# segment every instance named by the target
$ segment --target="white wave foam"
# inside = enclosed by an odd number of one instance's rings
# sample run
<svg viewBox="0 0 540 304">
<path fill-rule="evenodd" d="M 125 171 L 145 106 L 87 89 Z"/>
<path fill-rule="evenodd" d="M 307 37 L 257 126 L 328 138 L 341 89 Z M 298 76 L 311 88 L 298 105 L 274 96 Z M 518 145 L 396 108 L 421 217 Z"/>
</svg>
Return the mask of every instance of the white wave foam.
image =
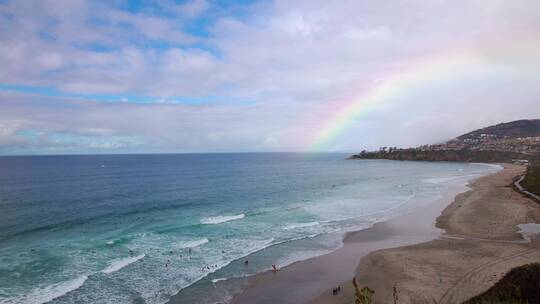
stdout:
<svg viewBox="0 0 540 304">
<path fill-rule="evenodd" d="M 218 282 L 227 280 L 227 278 L 219 278 L 215 279 L 212 279 L 211 282 L 215 284 L 216 283 Z"/>
<path fill-rule="evenodd" d="M 274 238 L 258 241 L 253 241 L 249 243 L 256 245 L 254 246 L 242 254 L 235 256 L 230 259 L 217 264 L 217 266 L 213 268 L 209 271 L 203 271 L 202 274 L 194 278 L 187 284 L 180 288 L 177 292 L 194 284 L 209 275 L 228 265 L 234 261 L 250 255 L 256 252 L 264 249 L 272 245 L 275 239 Z M 215 283 L 214 280 L 222 281 L 223 280 L 227 280 L 227 278 L 221 279 L 223 278 L 219 278 L 211 281 Z"/>
<path fill-rule="evenodd" d="M 107 241 L 106 244 L 111 245 L 112 245 L 116 242 L 113 240 L 109 240 L 111 241 Z"/>
<path fill-rule="evenodd" d="M 463 178 L 463 176 L 454 176 L 450 177 L 445 177 L 433 178 L 423 179 L 422 182 L 435 184 L 439 184 L 448 182 L 453 181 L 460 178 Z"/>
<path fill-rule="evenodd" d="M 298 223 L 288 225 L 283 228 L 285 230 L 291 230 L 301 228 L 310 227 L 319 225 L 319 222 L 315 221 L 316 222 Z"/>
<path fill-rule="evenodd" d="M 490 167 L 497 170 L 498 171 L 504 169 L 504 167 L 500 165 L 496 164 L 483 163 L 473 162 L 470 164 L 479 165 Z"/>
<path fill-rule="evenodd" d="M 278 260 L 275 264 L 280 268 L 286 267 L 292 264 L 300 261 L 304 261 L 308 259 L 326 254 L 331 252 L 337 250 L 337 248 L 333 249 L 321 250 L 306 251 L 303 251 L 293 252 L 289 254 L 285 257 L 278 259 Z M 341 247 L 340 245 L 338 248 Z"/>
<path fill-rule="evenodd" d="M 8 303 L 18 303 L 39 304 L 46 303 L 51 301 L 64 295 L 81 287 L 88 278 L 87 274 L 74 279 L 47 286 L 34 289 L 22 299 L 16 300 L 13 302 L 5 302 Z"/>
<path fill-rule="evenodd" d="M 103 273 L 108 274 L 115 272 L 139 260 L 145 257 L 145 254 L 143 254 L 138 256 L 115 260 L 111 262 L 111 264 L 102 271 Z"/>
<path fill-rule="evenodd" d="M 192 248 L 200 246 L 209 242 L 210 241 L 206 238 L 197 240 L 189 241 L 185 242 L 179 245 L 180 248 Z"/>
<path fill-rule="evenodd" d="M 218 224 L 230 221 L 242 219 L 245 217 L 245 214 L 238 214 L 240 215 L 225 216 L 207 217 L 200 220 L 200 223 L 203 224 Z"/>
</svg>

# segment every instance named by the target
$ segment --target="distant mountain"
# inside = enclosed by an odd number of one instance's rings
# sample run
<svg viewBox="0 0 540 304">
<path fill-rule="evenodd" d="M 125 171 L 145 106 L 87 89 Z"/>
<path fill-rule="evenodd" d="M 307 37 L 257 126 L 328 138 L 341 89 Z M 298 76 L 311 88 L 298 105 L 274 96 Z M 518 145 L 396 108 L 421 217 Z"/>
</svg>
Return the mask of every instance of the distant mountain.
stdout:
<svg viewBox="0 0 540 304">
<path fill-rule="evenodd" d="M 502 123 L 473 131 L 462 135 L 456 138 L 459 140 L 472 139 L 477 139 L 482 137 L 489 136 L 500 138 L 515 138 L 536 137 L 540 137 L 540 119 L 535 119 L 533 120 L 519 120 L 506 123 Z"/>
</svg>

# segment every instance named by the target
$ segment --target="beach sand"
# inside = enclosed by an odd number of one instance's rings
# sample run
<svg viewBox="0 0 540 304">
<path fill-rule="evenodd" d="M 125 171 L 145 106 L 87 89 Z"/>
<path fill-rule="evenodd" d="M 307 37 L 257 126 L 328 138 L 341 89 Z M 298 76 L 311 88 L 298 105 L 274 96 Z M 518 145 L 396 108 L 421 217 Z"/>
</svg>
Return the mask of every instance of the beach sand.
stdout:
<svg viewBox="0 0 540 304">
<path fill-rule="evenodd" d="M 347 234 L 342 247 L 332 253 L 292 264 L 275 273 L 265 272 L 251 278 L 241 292 L 233 297 L 232 304 L 255 303 L 314 303 L 354 303 L 351 279 L 356 275 L 361 286 L 366 285 L 375 290 L 375 303 L 393 303 L 393 287 L 397 286 L 399 303 L 429 302 L 454 303 L 470 298 L 488 288 L 512 267 L 534 261 L 540 261 L 539 242 L 525 243 L 517 230 L 516 224 L 540 222 L 540 206 L 514 191 L 510 186 L 513 177 L 523 172 L 524 167 L 505 165 L 505 169 L 496 174 L 480 178 L 471 185 L 472 190 L 457 195 L 452 204 L 448 204 L 457 193 L 450 194 L 430 206 L 385 222 L 375 224 L 372 228 Z M 338 296 L 332 295 L 331 289 L 341 284 L 344 290 Z"/>
<path fill-rule="evenodd" d="M 471 185 L 472 190 L 457 196 L 453 203 L 446 208 L 437 220 L 437 226 L 445 230 L 445 234 L 439 239 L 415 245 L 376 251 L 362 259 L 356 270 L 356 276 L 361 286 L 366 285 L 375 290 L 374 303 L 393 303 L 393 287 L 397 286 L 398 303 L 460 303 L 488 289 L 512 268 L 523 264 L 540 261 L 540 241 L 534 239 L 529 243 L 524 241 L 516 225 L 524 223 L 540 223 L 540 205 L 514 191 L 511 186 L 512 178 L 524 171 L 524 167 L 509 165 L 504 165 L 505 169 L 496 174 L 480 178 Z M 328 291 L 309 303 L 351 303 L 353 296 L 352 285 L 347 281 L 345 290 L 339 298 L 331 295 Z"/>
</svg>

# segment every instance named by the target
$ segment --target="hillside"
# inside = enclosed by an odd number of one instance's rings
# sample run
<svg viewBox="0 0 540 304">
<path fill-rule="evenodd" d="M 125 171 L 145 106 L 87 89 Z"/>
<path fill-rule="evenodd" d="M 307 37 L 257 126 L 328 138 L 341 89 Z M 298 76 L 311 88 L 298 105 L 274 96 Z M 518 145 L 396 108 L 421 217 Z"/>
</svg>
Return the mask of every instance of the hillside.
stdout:
<svg viewBox="0 0 540 304">
<path fill-rule="evenodd" d="M 538 164 L 532 163 L 527 169 L 527 171 L 523 181 L 521 183 L 522 186 L 528 191 L 533 193 L 537 195 L 540 195 L 540 164 Z"/>
<path fill-rule="evenodd" d="M 465 302 L 464 304 L 506 303 L 540 303 L 540 264 L 536 263 L 532 263 L 515 268 L 506 274 L 503 278 L 487 291 Z"/>
<path fill-rule="evenodd" d="M 459 136 L 442 144 L 426 145 L 418 147 L 403 149 L 382 147 L 377 151 L 363 151 L 350 157 L 350 159 L 380 159 L 403 160 L 442 161 L 463 161 L 486 162 L 509 162 L 517 159 L 528 160 L 536 160 L 540 158 L 540 119 L 533 120 L 521 120 L 499 124 L 476 130 Z"/>
<path fill-rule="evenodd" d="M 473 139 L 478 139 L 486 136 L 490 136 L 500 138 L 513 138 L 536 137 L 540 137 L 540 119 L 536 119 L 532 120 L 519 120 L 507 123 L 502 123 L 473 131 L 462 135 L 456 138 L 460 140 Z"/>
</svg>

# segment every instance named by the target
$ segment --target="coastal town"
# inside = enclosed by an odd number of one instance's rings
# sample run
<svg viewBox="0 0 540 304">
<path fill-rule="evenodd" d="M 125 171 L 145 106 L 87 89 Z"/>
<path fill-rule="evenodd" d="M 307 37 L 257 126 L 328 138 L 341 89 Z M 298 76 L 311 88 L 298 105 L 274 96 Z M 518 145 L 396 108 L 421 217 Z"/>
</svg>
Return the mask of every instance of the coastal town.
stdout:
<svg viewBox="0 0 540 304">
<path fill-rule="evenodd" d="M 503 151 L 527 154 L 540 154 L 540 136 L 528 137 L 520 137 L 514 138 L 507 136 L 500 136 L 493 134 L 482 133 L 477 136 L 472 136 L 464 138 L 457 138 L 440 144 L 428 145 L 424 145 L 418 148 L 423 151 L 452 150 L 461 150 L 465 149 L 469 150 L 486 151 Z"/>
</svg>

